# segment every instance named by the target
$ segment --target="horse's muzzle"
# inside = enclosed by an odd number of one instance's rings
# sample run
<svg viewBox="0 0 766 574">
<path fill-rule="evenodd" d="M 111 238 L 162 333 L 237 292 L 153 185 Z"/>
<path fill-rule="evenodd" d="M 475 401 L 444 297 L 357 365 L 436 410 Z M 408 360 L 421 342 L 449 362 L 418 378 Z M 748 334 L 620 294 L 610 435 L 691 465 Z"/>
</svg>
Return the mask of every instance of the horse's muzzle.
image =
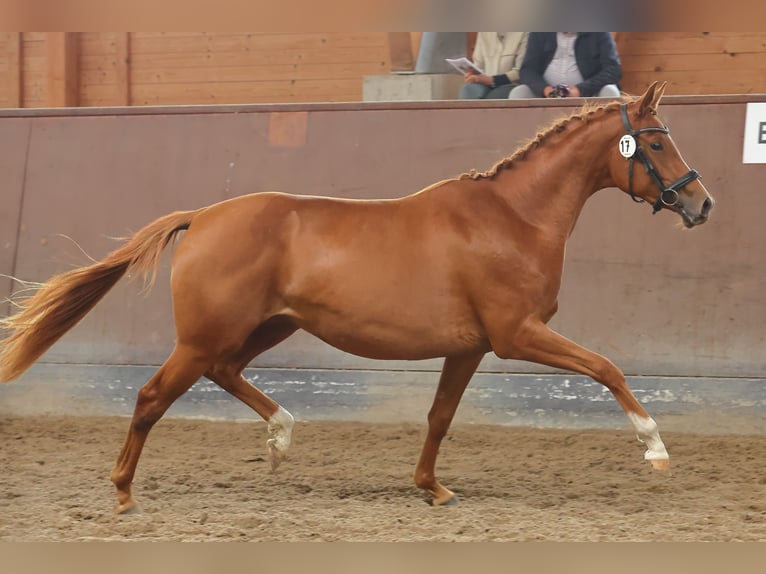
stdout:
<svg viewBox="0 0 766 574">
<path fill-rule="evenodd" d="M 699 210 L 696 214 L 681 203 L 677 204 L 678 211 L 682 218 L 684 224 L 688 229 L 704 223 L 706 223 L 715 204 L 715 202 L 709 195 L 702 203 L 699 208 Z"/>
</svg>

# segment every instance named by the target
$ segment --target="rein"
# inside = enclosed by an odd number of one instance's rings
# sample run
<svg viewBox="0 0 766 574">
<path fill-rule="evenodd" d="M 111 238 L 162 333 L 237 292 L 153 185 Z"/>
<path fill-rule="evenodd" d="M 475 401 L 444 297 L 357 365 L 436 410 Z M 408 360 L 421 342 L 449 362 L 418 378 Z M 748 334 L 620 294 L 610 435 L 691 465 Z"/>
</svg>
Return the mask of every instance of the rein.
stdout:
<svg viewBox="0 0 766 574">
<path fill-rule="evenodd" d="M 627 104 L 621 103 L 620 109 L 623 123 L 628 136 L 633 138 L 634 151 L 629 155 L 623 154 L 629 161 L 628 167 L 629 195 L 636 203 L 642 203 L 646 200 L 637 197 L 633 192 L 632 180 L 633 170 L 633 162 L 636 155 L 661 192 L 653 205 L 653 215 L 666 206 L 670 207 L 677 204 L 679 200 L 678 190 L 701 177 L 697 170 L 691 169 L 684 175 L 666 187 L 663 184 L 661 178 L 637 141 L 637 136 L 643 133 L 652 132 L 659 132 L 669 135 L 669 129 L 665 127 L 647 127 L 634 130 L 630 124 L 627 111 Z M 621 147 L 624 140 L 621 140 Z"/>
</svg>

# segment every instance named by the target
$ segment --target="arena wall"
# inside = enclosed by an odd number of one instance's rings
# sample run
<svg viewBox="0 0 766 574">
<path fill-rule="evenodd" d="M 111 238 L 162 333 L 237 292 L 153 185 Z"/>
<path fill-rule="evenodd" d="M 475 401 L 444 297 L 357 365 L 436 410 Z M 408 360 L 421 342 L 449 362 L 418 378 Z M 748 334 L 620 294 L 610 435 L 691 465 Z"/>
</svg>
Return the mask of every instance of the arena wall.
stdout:
<svg viewBox="0 0 766 574">
<path fill-rule="evenodd" d="M 277 190 L 291 193 L 365 198 L 400 197 L 473 168 L 486 169 L 553 119 L 576 110 L 557 101 L 532 102 L 437 102 L 386 104 L 330 104 L 13 110 L 0 113 L 0 165 L 3 181 L 0 221 L 0 273 L 29 281 L 43 281 L 54 274 L 102 257 L 115 247 L 114 237 L 124 236 L 169 211 L 194 208 L 254 191 Z M 559 312 L 551 324 L 566 336 L 611 358 L 628 373 L 675 376 L 763 377 L 766 370 L 766 268 L 764 261 L 766 196 L 762 192 L 766 166 L 742 164 L 742 144 L 746 104 L 750 97 L 665 97 L 662 113 L 690 166 L 698 168 L 718 204 L 709 223 L 691 231 L 681 229 L 675 215 L 665 212 L 652 216 L 649 206 L 636 204 L 616 189 L 602 190 L 589 201 L 569 243 Z M 48 363 L 154 365 L 164 361 L 174 339 L 166 258 L 153 291 L 142 295 L 140 282 L 123 280 L 84 320 L 41 359 Z M 406 362 L 368 361 L 344 354 L 303 333 L 256 359 L 257 366 L 344 369 L 439 369 L 440 361 Z M 485 371 L 544 372 L 541 366 L 500 360 L 489 354 L 480 368 Z M 0 296 L 10 295 L 10 280 L 1 279 Z"/>
</svg>

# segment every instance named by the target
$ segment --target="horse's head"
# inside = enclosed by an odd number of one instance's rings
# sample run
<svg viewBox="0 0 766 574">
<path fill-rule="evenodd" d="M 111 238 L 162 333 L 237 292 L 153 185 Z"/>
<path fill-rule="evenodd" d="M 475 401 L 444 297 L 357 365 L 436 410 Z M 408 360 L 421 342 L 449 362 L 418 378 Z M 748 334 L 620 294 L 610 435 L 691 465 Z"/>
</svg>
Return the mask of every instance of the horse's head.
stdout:
<svg viewBox="0 0 766 574">
<path fill-rule="evenodd" d="M 657 116 L 657 107 L 667 84 L 654 82 L 641 97 L 632 102 L 622 104 L 620 112 L 623 129 L 623 135 L 611 153 L 610 162 L 611 175 L 618 186 L 636 201 L 645 201 L 653 205 L 655 213 L 663 208 L 679 213 L 686 227 L 690 228 L 707 221 L 714 201 L 701 182 L 699 172 L 689 168 L 670 136 L 667 128 Z"/>
</svg>

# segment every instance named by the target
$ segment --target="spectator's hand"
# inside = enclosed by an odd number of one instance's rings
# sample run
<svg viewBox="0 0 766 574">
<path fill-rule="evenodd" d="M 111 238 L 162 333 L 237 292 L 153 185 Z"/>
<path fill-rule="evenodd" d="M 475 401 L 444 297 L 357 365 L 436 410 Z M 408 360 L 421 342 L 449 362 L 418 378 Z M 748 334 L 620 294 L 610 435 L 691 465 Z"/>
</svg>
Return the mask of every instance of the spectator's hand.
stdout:
<svg viewBox="0 0 766 574">
<path fill-rule="evenodd" d="M 552 86 L 546 86 L 543 91 L 543 96 L 546 98 L 556 98 L 579 97 L 581 96 L 580 90 L 575 86 L 571 87 L 562 84 L 554 87 Z"/>
<path fill-rule="evenodd" d="M 464 76 L 465 83 L 477 83 L 482 84 L 488 86 L 492 86 L 493 82 L 493 78 L 487 75 L 472 73 L 474 74 L 469 73 Z"/>
</svg>

